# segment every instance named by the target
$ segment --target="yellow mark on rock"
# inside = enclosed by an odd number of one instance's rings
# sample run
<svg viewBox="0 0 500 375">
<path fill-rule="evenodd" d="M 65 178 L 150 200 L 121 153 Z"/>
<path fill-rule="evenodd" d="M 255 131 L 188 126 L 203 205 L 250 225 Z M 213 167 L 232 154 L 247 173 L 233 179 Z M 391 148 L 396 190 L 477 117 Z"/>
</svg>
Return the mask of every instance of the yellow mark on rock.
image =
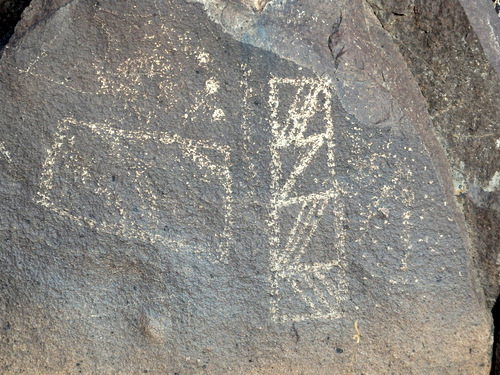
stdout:
<svg viewBox="0 0 500 375">
<path fill-rule="evenodd" d="M 361 338 L 361 334 L 358 327 L 358 323 L 359 322 L 355 321 L 354 326 L 356 333 L 357 334 L 353 335 L 353 340 L 356 340 L 357 344 L 359 344 Z"/>
<path fill-rule="evenodd" d="M 352 374 L 353 374 L 353 371 L 354 363 L 358 348 L 360 343 L 361 337 L 361 333 L 358 326 L 358 322 L 356 320 L 354 323 L 354 328 L 356 333 L 353 336 L 353 340 L 355 340 L 356 344 L 352 355 L 348 371 L 347 370 L 347 375 Z"/>
</svg>

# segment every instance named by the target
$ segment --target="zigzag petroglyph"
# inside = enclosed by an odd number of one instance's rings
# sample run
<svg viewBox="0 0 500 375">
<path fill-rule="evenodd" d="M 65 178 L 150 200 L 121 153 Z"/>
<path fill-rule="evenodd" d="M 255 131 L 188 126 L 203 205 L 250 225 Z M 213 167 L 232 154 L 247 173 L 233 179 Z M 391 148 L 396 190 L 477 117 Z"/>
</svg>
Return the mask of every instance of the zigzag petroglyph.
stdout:
<svg viewBox="0 0 500 375">
<path fill-rule="evenodd" d="M 345 234 L 342 224 L 344 209 L 339 199 L 340 190 L 335 178 L 334 137 L 333 121 L 330 111 L 332 96 L 327 82 L 315 79 L 298 79 L 272 78 L 269 83 L 271 88 L 269 102 L 272 111 L 271 118 L 272 139 L 271 144 L 271 166 L 273 199 L 269 224 L 272 233 L 270 241 L 271 276 L 270 280 L 273 298 L 271 304 L 272 318 L 277 321 L 298 321 L 314 318 L 332 319 L 340 317 L 338 305 L 343 300 L 347 287 L 344 276 L 343 262 Z M 333 219 L 333 228 L 336 240 L 327 262 L 305 262 L 304 256 L 312 241 L 327 209 Z M 314 164 L 324 162 L 325 157 L 329 172 L 317 191 L 302 194 L 299 181 Z M 298 212 L 294 226 L 283 231 L 280 224 L 280 219 L 290 207 L 296 210 L 298 206 Z M 295 299 L 300 298 L 303 302 L 302 314 L 290 313 L 287 308 L 286 290 Z M 283 110 L 289 115 L 284 122 L 279 114 L 286 101 L 282 104 L 282 95 L 291 91 L 295 91 L 295 99 Z M 282 154 L 295 154 L 295 163 L 285 171 Z"/>
</svg>

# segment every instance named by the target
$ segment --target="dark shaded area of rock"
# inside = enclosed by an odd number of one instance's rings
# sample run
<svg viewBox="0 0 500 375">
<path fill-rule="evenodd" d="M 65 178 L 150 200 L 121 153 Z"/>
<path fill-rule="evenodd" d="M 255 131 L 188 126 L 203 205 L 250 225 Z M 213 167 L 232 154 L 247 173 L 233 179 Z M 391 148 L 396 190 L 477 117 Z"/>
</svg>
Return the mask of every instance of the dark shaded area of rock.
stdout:
<svg viewBox="0 0 500 375">
<path fill-rule="evenodd" d="M 475 266 L 479 273 L 482 287 L 486 295 L 489 308 L 493 308 L 499 293 L 498 257 L 500 249 L 500 197 L 498 175 L 500 168 L 500 134 L 498 97 L 500 97 L 500 79 L 485 56 L 480 41 L 471 27 L 464 11 L 457 0 L 455 4 L 439 1 L 383 1 L 369 1 L 382 25 L 394 38 L 427 99 L 435 130 L 448 155 L 453 170 L 457 200 L 462 206 L 469 230 Z"/>
<path fill-rule="evenodd" d="M 330 1 L 276 3 L 207 1 L 204 6 L 182 1 L 111 1 L 33 2 L 0 62 L 0 195 L 0 328 L 1 372 L 59 373 L 300 374 L 360 373 L 443 374 L 488 374 L 491 354 L 490 314 L 476 287 L 476 266 L 471 265 L 466 231 L 449 191 L 453 188 L 442 149 L 432 136 L 425 101 L 397 49 L 364 2 L 343 3 L 333 10 Z"/>
<path fill-rule="evenodd" d="M 14 32 L 15 27 L 20 18 L 23 11 L 29 4 L 31 0 L 0 0 L 0 56 L 2 52 L 4 47 L 7 43 Z"/>
</svg>

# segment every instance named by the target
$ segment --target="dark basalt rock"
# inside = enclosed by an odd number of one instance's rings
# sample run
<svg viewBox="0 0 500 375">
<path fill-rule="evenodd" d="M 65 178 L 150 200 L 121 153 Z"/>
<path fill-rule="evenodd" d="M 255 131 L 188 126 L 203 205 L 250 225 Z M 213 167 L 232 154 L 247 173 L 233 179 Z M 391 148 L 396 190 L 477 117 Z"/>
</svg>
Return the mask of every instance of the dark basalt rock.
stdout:
<svg viewBox="0 0 500 375">
<path fill-rule="evenodd" d="M 495 179 L 497 157 L 494 119 L 498 111 L 487 98 L 497 93 L 498 72 L 460 7 L 450 20 L 428 4 L 408 15 L 391 3 L 352 1 L 347 2 L 209 1 L 37 1 L 26 10 L 0 61 L 0 196 L 0 345 L 2 374 L 26 373 L 311 374 L 489 374 L 493 334 L 490 310 L 497 293 L 496 254 L 487 250 L 495 244 L 498 184 Z M 437 30 L 426 37 L 420 26 Z"/>
</svg>

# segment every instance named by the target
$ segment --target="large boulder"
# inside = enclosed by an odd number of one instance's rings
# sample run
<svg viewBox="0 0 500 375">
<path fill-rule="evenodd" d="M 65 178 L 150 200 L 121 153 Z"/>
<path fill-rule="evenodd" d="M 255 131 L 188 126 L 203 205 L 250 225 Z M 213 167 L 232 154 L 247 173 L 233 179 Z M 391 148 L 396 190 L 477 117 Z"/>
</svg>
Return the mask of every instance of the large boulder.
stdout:
<svg viewBox="0 0 500 375">
<path fill-rule="evenodd" d="M 442 66 L 430 57 L 422 73 L 404 48 L 421 53 L 417 46 L 403 43 L 396 32 L 408 37 L 410 28 L 395 28 L 388 2 L 364 1 L 201 1 L 32 0 L 0 60 L 0 291 L 0 366 L 2 373 L 247 374 L 489 374 L 493 337 L 490 310 L 497 289 L 485 285 L 498 277 L 490 258 L 486 259 L 472 213 L 464 215 L 456 196 L 479 208 L 499 190 L 494 177 L 467 164 L 459 175 L 455 155 L 470 154 L 461 149 L 451 152 L 444 141 L 451 131 L 436 132 L 439 115 L 448 122 L 473 110 L 474 94 L 445 113 L 432 99 L 451 88 L 432 84 L 427 72 Z M 463 79 L 499 81 L 491 51 L 486 53 L 458 1 L 457 17 L 467 30 L 485 75 L 467 69 Z M 456 182 L 475 178 L 476 184 L 458 188 Z M 494 268 L 479 272 L 484 263 Z M 488 118 L 498 115 L 492 108 Z"/>
</svg>

